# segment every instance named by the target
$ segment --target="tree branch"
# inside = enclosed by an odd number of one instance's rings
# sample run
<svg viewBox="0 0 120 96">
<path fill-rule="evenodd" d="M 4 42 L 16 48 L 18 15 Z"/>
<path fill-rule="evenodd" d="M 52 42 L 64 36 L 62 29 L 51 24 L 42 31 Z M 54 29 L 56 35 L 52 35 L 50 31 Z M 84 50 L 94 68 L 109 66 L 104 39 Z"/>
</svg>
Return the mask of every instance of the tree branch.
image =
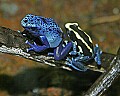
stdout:
<svg viewBox="0 0 120 96">
<path fill-rule="evenodd" d="M 110 66 L 107 70 L 107 72 L 103 73 L 98 79 L 97 81 L 96 79 L 96 81 L 92 86 L 85 94 L 84 96 L 102 96 L 100 95 L 104 94 L 105 91 L 111 86 L 113 82 L 116 82 L 114 81 L 118 79 L 117 78 L 120 74 L 119 75 L 120 71 L 120 47 L 117 54 L 117 57 L 116 55 L 110 64 Z"/>
<path fill-rule="evenodd" d="M 120 14 L 117 15 L 107 16 L 95 18 L 91 20 L 91 24 L 94 25 L 106 23 L 114 22 L 120 20 Z"/>
<path fill-rule="evenodd" d="M 63 60 L 59 61 L 55 61 L 53 57 L 49 57 L 45 54 L 41 54 L 33 52 L 26 53 L 26 49 L 29 47 L 25 42 L 27 38 L 23 37 L 22 34 L 21 34 L 16 31 L 11 30 L 7 28 L 1 27 L 0 28 L 0 52 L 4 53 L 9 54 L 20 56 L 27 59 L 33 60 L 37 62 L 40 62 L 40 64 L 47 64 L 51 66 L 55 66 L 61 68 L 69 70 L 72 70 L 68 67 L 66 67 L 65 62 L 67 61 Z M 96 66 L 95 68 L 96 64 L 93 60 L 93 62 L 88 62 L 88 64 L 86 65 L 89 69 L 93 71 L 104 72 L 93 85 L 85 94 L 87 96 L 94 96 L 98 95 L 103 94 L 104 91 L 107 90 L 114 80 L 116 80 L 116 77 L 118 77 L 120 70 L 120 52 L 117 53 L 119 53 L 116 57 L 116 55 L 103 52 L 102 57 L 102 68 L 100 69 L 99 70 Z M 32 40 L 28 40 L 31 41 L 32 43 Z"/>
<path fill-rule="evenodd" d="M 86 23 L 85 21 L 84 25 L 81 26 L 85 29 L 89 29 L 90 26 L 95 26 L 100 24 L 111 23 L 116 22 L 120 20 L 120 14 L 116 14 L 118 15 L 105 16 L 94 18 L 90 18 Z"/>
</svg>

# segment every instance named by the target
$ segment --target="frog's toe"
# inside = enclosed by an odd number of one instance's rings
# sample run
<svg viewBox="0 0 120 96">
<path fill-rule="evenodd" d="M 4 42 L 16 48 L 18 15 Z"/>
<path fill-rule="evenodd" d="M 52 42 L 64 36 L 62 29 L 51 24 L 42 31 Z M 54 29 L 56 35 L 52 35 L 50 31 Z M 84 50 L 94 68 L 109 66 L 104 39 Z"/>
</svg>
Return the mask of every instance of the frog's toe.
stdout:
<svg viewBox="0 0 120 96">
<path fill-rule="evenodd" d="M 72 60 L 71 59 L 67 57 L 66 61 L 70 63 L 67 64 L 72 63 Z"/>
<path fill-rule="evenodd" d="M 34 42 L 32 45 L 27 39 L 25 43 L 29 45 L 31 47 L 37 47 L 37 44 Z"/>
<path fill-rule="evenodd" d="M 100 65 L 101 65 L 101 58 L 96 56 L 94 59 L 97 64 Z"/>
<path fill-rule="evenodd" d="M 76 55 L 77 53 L 77 51 L 72 51 L 68 53 L 71 55 Z"/>
<path fill-rule="evenodd" d="M 102 54 L 102 51 L 100 51 L 100 54 Z"/>
<path fill-rule="evenodd" d="M 27 40 L 24 42 L 32 47 L 33 45 Z"/>
<path fill-rule="evenodd" d="M 29 49 L 26 49 L 27 52 L 29 52 Z"/>
<path fill-rule="evenodd" d="M 71 63 L 67 61 L 66 64 L 66 65 L 71 66 Z"/>
<path fill-rule="evenodd" d="M 97 64 L 100 65 L 101 65 L 101 61 L 97 61 Z"/>
<path fill-rule="evenodd" d="M 21 33 L 21 31 L 19 30 L 16 31 L 19 33 Z"/>
<path fill-rule="evenodd" d="M 94 53 L 95 51 L 94 55 L 95 57 L 94 58 L 95 62 L 99 65 L 101 65 L 101 56 L 102 52 L 99 47 L 97 43 L 94 48 Z"/>
<path fill-rule="evenodd" d="M 27 40 L 25 41 L 26 45 L 29 41 Z"/>
<path fill-rule="evenodd" d="M 25 50 L 28 52 L 32 50 L 34 50 L 34 48 L 29 48 Z"/>
<path fill-rule="evenodd" d="M 50 52 L 48 52 L 48 56 L 54 56 L 54 53 Z"/>
</svg>

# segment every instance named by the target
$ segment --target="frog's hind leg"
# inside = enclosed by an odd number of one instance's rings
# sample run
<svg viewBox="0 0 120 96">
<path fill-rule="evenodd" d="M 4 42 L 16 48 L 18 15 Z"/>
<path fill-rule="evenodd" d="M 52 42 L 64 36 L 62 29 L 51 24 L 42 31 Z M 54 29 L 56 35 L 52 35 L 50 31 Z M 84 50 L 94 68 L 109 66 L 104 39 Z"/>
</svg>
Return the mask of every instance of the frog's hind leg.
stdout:
<svg viewBox="0 0 120 96">
<path fill-rule="evenodd" d="M 82 62 L 76 61 L 74 61 L 76 60 L 72 58 L 72 59 L 67 58 L 66 61 L 67 59 L 66 65 L 70 66 L 71 67 L 76 70 L 85 72 L 86 70 L 87 72 L 87 67 L 84 66 Z"/>
<path fill-rule="evenodd" d="M 61 42 L 59 46 L 54 49 L 54 59 L 56 60 L 60 60 L 64 58 L 68 53 L 73 45 L 72 46 L 72 42 L 68 42 L 66 46 L 64 48 L 62 44 L 64 43 L 62 42 Z"/>
</svg>

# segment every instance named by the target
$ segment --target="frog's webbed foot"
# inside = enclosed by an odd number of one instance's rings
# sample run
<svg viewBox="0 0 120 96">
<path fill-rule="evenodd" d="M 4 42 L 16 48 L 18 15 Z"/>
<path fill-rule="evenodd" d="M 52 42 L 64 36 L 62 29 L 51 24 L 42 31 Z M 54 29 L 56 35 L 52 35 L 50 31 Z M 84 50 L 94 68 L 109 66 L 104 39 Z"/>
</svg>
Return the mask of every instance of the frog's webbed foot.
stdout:
<svg viewBox="0 0 120 96">
<path fill-rule="evenodd" d="M 48 47 L 44 45 L 42 46 L 38 46 L 35 42 L 32 44 L 27 40 L 25 43 L 29 45 L 30 45 L 31 48 L 27 49 L 27 52 L 32 51 L 32 50 L 36 52 L 40 52 L 48 48 Z"/>
<path fill-rule="evenodd" d="M 81 55 L 78 51 L 78 55 L 75 59 L 75 61 L 86 62 L 90 60 L 91 59 L 90 56 L 84 56 L 82 53 Z"/>
<path fill-rule="evenodd" d="M 97 43 L 94 48 L 94 60 L 98 63 L 96 64 L 101 65 L 101 56 L 102 52 L 99 47 Z"/>
<path fill-rule="evenodd" d="M 67 65 L 75 69 L 75 70 L 82 71 L 87 71 L 87 68 L 81 63 L 83 62 L 75 61 L 75 59 L 71 58 L 73 59 L 67 58 L 66 61 L 67 59 L 66 65 Z"/>
</svg>

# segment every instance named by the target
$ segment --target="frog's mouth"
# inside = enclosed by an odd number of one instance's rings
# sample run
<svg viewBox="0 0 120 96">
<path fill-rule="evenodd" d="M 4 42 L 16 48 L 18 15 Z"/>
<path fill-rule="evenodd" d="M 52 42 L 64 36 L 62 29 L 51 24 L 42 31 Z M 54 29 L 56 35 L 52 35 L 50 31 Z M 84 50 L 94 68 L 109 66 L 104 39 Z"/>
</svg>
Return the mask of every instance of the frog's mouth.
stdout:
<svg viewBox="0 0 120 96">
<path fill-rule="evenodd" d="M 26 31 L 35 36 L 36 34 L 37 36 L 38 32 L 34 30 L 34 32 L 31 28 L 25 27 L 23 27 Z"/>
<path fill-rule="evenodd" d="M 38 32 L 37 27 L 26 26 L 28 27 L 23 27 L 24 29 L 30 32 L 37 32 L 37 30 Z"/>
</svg>

